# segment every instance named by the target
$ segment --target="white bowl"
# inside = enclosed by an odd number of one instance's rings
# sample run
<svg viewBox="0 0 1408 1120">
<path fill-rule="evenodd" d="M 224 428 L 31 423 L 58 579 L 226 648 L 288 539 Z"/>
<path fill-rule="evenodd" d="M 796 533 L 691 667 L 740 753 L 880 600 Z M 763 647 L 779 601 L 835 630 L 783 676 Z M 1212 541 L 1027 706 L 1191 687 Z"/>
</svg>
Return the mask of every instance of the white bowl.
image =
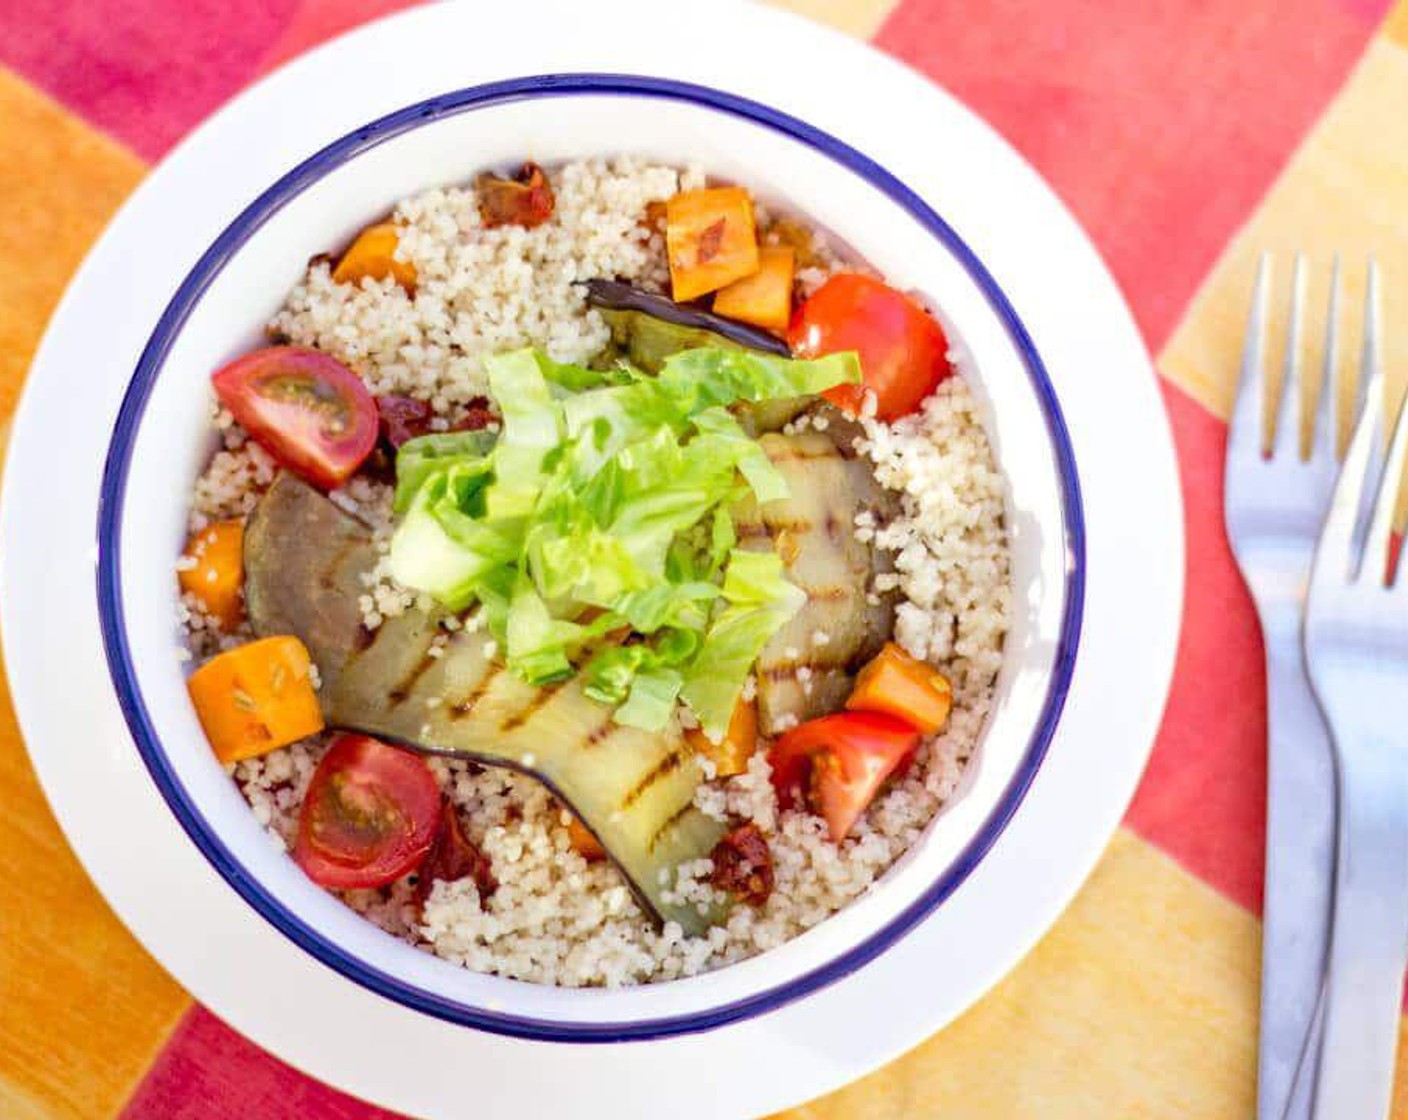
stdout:
<svg viewBox="0 0 1408 1120">
<path fill-rule="evenodd" d="M 99 602 L 109 665 L 127 721 L 152 776 L 186 832 L 229 884 L 271 923 L 317 958 L 358 983 L 429 1014 L 501 1033 L 556 1041 L 616 1041 L 703 1030 L 778 1007 L 854 970 L 893 943 L 947 897 L 979 863 L 1020 804 L 1054 732 L 1074 664 L 1084 586 L 1083 525 L 1074 461 L 1054 393 L 1028 336 L 991 277 L 951 229 L 916 195 L 865 156 L 789 116 L 719 91 L 664 80 L 606 75 L 557 75 L 483 85 L 416 104 L 355 131 L 293 169 L 249 206 L 209 248 L 168 305 L 132 377 L 109 449 L 100 509 Z M 531 158 L 543 163 L 627 151 L 674 163 L 694 162 L 794 205 L 834 232 L 896 284 L 922 291 L 935 303 L 969 355 L 987 429 L 1007 480 L 1016 608 L 993 714 L 961 793 L 876 888 L 813 930 L 750 960 L 698 977 L 619 990 L 559 989 L 470 973 L 388 936 L 313 884 L 271 843 L 208 747 L 187 696 L 173 621 L 173 564 L 182 546 L 191 482 L 211 451 L 208 418 L 210 371 L 261 342 L 261 330 L 313 255 L 339 244 L 394 202 L 429 186 L 465 181 L 479 168 Z"/>
</svg>

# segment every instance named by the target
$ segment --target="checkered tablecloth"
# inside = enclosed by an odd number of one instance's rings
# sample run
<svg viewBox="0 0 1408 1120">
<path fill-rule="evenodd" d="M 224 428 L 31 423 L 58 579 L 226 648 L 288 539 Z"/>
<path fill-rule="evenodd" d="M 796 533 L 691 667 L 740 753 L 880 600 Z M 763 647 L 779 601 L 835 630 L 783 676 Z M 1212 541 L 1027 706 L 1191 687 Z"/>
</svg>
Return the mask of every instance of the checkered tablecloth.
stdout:
<svg viewBox="0 0 1408 1120">
<path fill-rule="evenodd" d="M 1408 0 L 1048 0 L 786 0 L 787 5 L 873 41 L 947 87 L 1004 133 L 1045 175 L 1090 231 L 1127 294 L 1156 362 L 1178 449 L 1187 502 L 1188 594 L 1176 681 L 1152 763 L 1124 824 L 1079 898 L 1026 960 L 960 1020 L 895 1063 L 834 1095 L 788 1113 L 790 1120 L 1240 1118 L 1253 1115 L 1263 806 L 1264 685 L 1256 623 L 1220 529 L 1224 430 L 1252 260 L 1261 249 L 1305 249 L 1317 261 L 1376 253 L 1388 276 L 1389 367 L 1401 378 L 1408 356 Z M 399 5 L 391 0 L 0 0 L 0 434 L 8 421 L 42 330 L 70 274 L 113 211 L 158 157 L 205 115 L 268 68 L 324 38 Z M 363 1120 L 385 1114 L 304 1077 L 226 1029 L 161 971 L 107 909 L 65 844 L 29 767 L 7 697 L 0 697 L 0 1116 L 18 1118 Z M 1395 1116 L 1408 1118 L 1408 1086 L 1400 1086 Z"/>
</svg>

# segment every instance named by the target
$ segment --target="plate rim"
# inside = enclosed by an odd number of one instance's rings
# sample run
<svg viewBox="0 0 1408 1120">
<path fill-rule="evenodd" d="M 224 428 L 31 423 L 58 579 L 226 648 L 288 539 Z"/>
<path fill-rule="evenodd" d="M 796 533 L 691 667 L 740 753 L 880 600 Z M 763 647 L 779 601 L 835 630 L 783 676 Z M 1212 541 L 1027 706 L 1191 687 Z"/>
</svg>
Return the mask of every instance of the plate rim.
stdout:
<svg viewBox="0 0 1408 1120">
<path fill-rule="evenodd" d="M 90 786 L 93 764 L 111 784 L 140 780 L 137 809 L 159 810 L 171 835 L 182 838 L 133 752 L 114 699 L 98 697 L 80 710 L 52 702 L 41 674 L 42 625 L 28 605 L 0 595 L 0 614 L 15 710 L 40 786 L 94 885 L 132 933 L 205 1008 L 294 1068 L 371 1101 L 420 1115 L 460 1114 L 466 1103 L 457 1085 L 388 1071 L 366 1040 L 393 1030 L 404 1053 L 536 1073 L 544 1063 L 571 1076 L 570 1093 L 538 1075 L 524 1092 L 501 1089 L 520 1117 L 557 1117 L 564 1102 L 582 1116 L 615 1117 L 622 1089 L 725 1064 L 731 1071 L 705 1103 L 675 1095 L 676 1117 L 770 1112 L 829 1091 L 902 1054 L 974 1004 L 1032 948 L 1086 882 L 1129 805 L 1153 746 L 1175 669 L 1185 581 L 1182 493 L 1170 422 L 1150 356 L 1118 285 L 1085 231 L 1039 173 L 973 111 L 910 66 L 836 30 L 751 0 L 714 0 L 717 18 L 695 29 L 697 51 L 675 69 L 798 106 L 843 136 L 863 135 L 876 97 L 901 99 L 933 119 L 933 134 L 958 143 L 1044 224 L 1022 223 L 1020 240 L 983 231 L 978 240 L 1001 251 L 989 257 L 1020 308 L 1069 295 L 1072 276 L 1084 283 L 1074 322 L 1041 309 L 1026 312 L 1039 340 L 1058 341 L 1048 355 L 1086 477 L 1093 581 L 1087 601 L 1086 640 L 1054 750 L 1024 812 L 955 899 L 888 954 L 858 973 L 778 1012 L 704 1034 L 610 1047 L 560 1047 L 454 1028 L 343 983 L 326 969 L 298 967 L 304 959 L 235 897 L 194 850 L 139 828 L 121 854 L 87 814 L 104 801 Z M 64 328 L 99 296 L 124 306 L 127 254 L 140 252 L 136 223 L 173 201 L 172 188 L 219 178 L 214 140 L 274 122 L 277 98 L 310 93 L 351 61 L 380 62 L 384 48 L 453 33 L 502 46 L 513 13 L 434 4 L 383 18 L 313 48 L 264 77 L 194 130 L 135 190 L 77 270 L 47 327 L 28 382 L 14 416 L 0 512 L 0 545 L 20 545 L 43 513 L 16 501 L 17 478 L 38 466 L 66 360 L 76 356 Z M 535 55 L 567 58 L 562 70 L 639 46 L 596 31 L 604 14 L 647 26 L 654 9 L 649 0 L 598 0 L 590 26 L 570 0 L 538 0 L 544 24 L 563 31 L 535 46 Z M 445 49 L 392 83 L 418 96 L 457 84 L 445 74 L 508 73 L 500 54 Z M 897 162 L 926 195 L 961 196 L 960 218 L 970 224 L 991 217 L 991 189 L 945 185 L 930 157 L 906 153 Z M 811 63 L 844 66 L 865 96 L 854 106 L 823 90 L 824 113 L 797 82 L 799 54 Z M 974 948 L 969 966 L 915 997 L 911 972 L 946 936 Z M 1115 435 L 1095 420 L 1089 387 L 1072 350 L 1110 359 L 1122 373 L 1100 397 L 1101 417 L 1116 402 L 1128 411 Z M 153 859 L 211 914 L 174 914 L 150 879 L 121 860 L 130 850 Z M 1111 661 L 1135 676 L 1107 702 L 1118 711 L 1116 753 L 1103 755 L 1112 720 L 1095 667 Z M 80 774 L 62 737 L 72 731 L 106 736 L 122 753 L 86 757 Z M 1118 638 L 1119 608 L 1138 591 L 1144 640 L 1132 648 Z M 257 983 L 209 954 L 267 952 Z M 1067 806 L 1077 760 L 1100 764 L 1093 783 L 1082 781 L 1079 813 Z M 943 918 L 960 912 L 997 925 L 979 940 Z M 779 36 L 798 47 L 785 67 L 764 45 Z M 20 564 L 15 548 L 0 547 L 0 587 Z M 165 272 L 181 273 L 165 262 L 136 270 L 148 289 Z M 1063 256 L 1060 285 L 1039 262 L 1042 252 Z M 354 123 L 336 101 L 322 102 L 327 120 Z M 836 1047 L 837 1023 L 865 1023 Z M 95 559 L 68 533 L 80 569 Z M 1137 503 L 1129 516 L 1109 516 L 1115 499 Z M 291 137 L 328 136 L 303 119 Z M 98 395 L 90 407 L 111 417 L 117 406 Z M 141 349 L 113 320 L 125 353 Z M 211 943 L 194 945 L 175 928 L 193 930 Z M 359 90 L 359 104 L 395 104 Z M 891 151 L 901 141 L 882 125 L 880 136 Z M 92 603 L 65 611 L 97 620 Z M 1141 579 L 1131 580 L 1129 559 L 1144 562 Z M 1014 886 L 1027 892 L 1021 907 L 1009 903 Z M 105 678 L 98 653 L 90 677 Z M 186 225 L 209 220 L 208 205 Z"/>
</svg>

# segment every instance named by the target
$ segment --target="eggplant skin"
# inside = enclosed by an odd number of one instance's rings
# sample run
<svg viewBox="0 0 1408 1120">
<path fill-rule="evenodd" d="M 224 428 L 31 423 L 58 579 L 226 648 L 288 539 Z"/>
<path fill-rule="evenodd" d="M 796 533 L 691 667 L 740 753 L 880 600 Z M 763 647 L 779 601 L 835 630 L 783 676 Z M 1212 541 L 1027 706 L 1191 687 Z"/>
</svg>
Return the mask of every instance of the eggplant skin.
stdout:
<svg viewBox="0 0 1408 1120">
<path fill-rule="evenodd" d="M 632 330 L 627 315 L 643 316 L 675 328 L 676 338 L 691 338 L 700 331 L 714 338 L 698 338 L 683 345 L 677 345 L 666 353 L 656 353 L 658 360 L 691 346 L 714 344 L 724 340 L 737 346 L 785 357 L 791 356 L 787 344 L 769 332 L 734 319 L 724 317 L 702 308 L 678 303 L 665 296 L 639 289 L 620 281 L 593 278 L 584 282 L 588 305 L 606 314 L 618 342 L 628 341 Z M 641 365 L 653 372 L 658 369 L 658 362 Z"/>
<path fill-rule="evenodd" d="M 258 635 L 291 634 L 303 640 L 320 672 L 319 698 L 328 724 L 393 741 L 413 749 L 512 768 L 539 778 L 579 816 L 623 873 L 646 913 L 658 923 L 676 921 L 688 935 L 700 935 L 726 915 L 725 904 L 699 907 L 670 897 L 678 865 L 709 856 L 727 828 L 692 805 L 703 771 L 676 721 L 659 733 L 616 725 L 610 709 L 583 695 L 578 678 L 541 688 L 525 683 L 491 656 L 486 634 L 445 628 L 446 615 L 416 610 L 386 619 L 374 632 L 364 629 L 358 604 L 363 576 L 377 559 L 370 530 L 311 487 L 286 472 L 279 475 L 250 518 L 245 537 L 246 599 L 251 622 Z"/>
</svg>

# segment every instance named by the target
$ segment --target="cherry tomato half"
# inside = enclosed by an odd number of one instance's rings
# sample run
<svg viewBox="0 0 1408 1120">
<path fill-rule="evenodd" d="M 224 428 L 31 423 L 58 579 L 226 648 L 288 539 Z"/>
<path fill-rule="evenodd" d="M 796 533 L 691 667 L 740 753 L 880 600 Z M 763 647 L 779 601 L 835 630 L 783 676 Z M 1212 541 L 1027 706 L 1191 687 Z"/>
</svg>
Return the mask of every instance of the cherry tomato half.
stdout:
<svg viewBox="0 0 1408 1120">
<path fill-rule="evenodd" d="M 831 838 L 839 844 L 888 778 L 911 758 L 921 739 L 916 728 L 892 715 L 874 712 L 848 712 L 806 721 L 782 735 L 770 750 L 771 778 L 784 807 L 804 801 L 827 822 Z"/>
<path fill-rule="evenodd" d="M 418 755 L 362 735 L 342 734 L 335 739 L 312 776 L 301 810 L 293 857 L 314 882 L 333 889 L 375 888 L 393 882 L 421 865 L 441 826 L 441 796 L 430 768 Z"/>
<path fill-rule="evenodd" d="M 914 299 L 874 278 L 856 273 L 840 273 L 829 278 L 796 310 L 788 331 L 788 342 L 795 356 L 808 358 L 852 350 L 859 354 L 863 380 L 862 385 L 840 385 L 822 394 L 835 405 L 852 414 L 859 413 L 865 388 L 876 393 L 878 419 L 889 422 L 914 411 L 953 370 L 947 356 L 948 342 L 938 322 Z"/>
<path fill-rule="evenodd" d="M 314 349 L 277 345 L 250 353 L 224 366 L 211 377 L 218 398 L 234 417 L 280 464 L 326 490 L 344 484 L 375 447 L 378 434 L 378 414 L 374 400 L 359 376 L 335 358 Z"/>
</svg>

